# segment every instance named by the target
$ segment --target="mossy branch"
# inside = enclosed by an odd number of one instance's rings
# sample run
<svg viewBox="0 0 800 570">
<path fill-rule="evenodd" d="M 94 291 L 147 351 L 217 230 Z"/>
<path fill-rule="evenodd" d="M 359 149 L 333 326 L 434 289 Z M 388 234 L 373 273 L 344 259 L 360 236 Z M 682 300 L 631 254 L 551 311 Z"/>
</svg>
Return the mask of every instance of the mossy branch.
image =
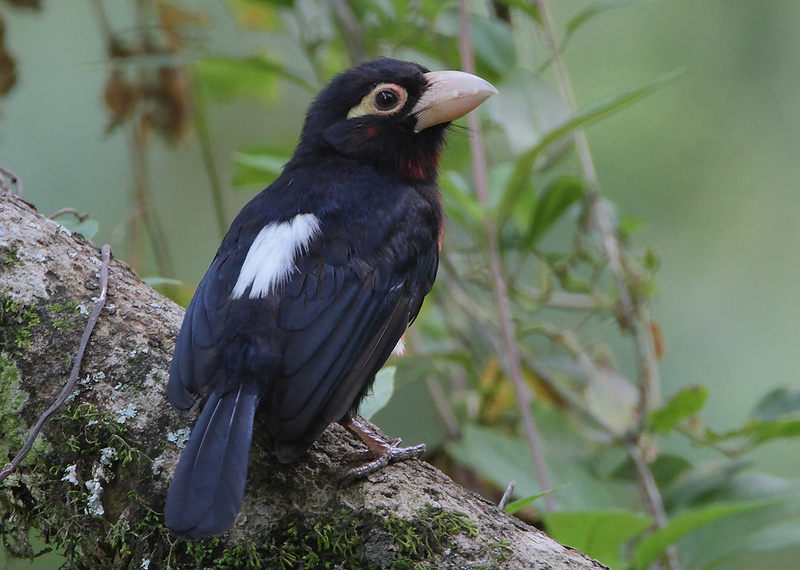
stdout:
<svg viewBox="0 0 800 570">
<path fill-rule="evenodd" d="M 78 385 L 63 410 L 45 425 L 39 440 L 23 463 L 0 486 L 0 537 L 16 556 L 35 557 L 28 535 L 34 529 L 75 568 L 171 568 L 194 567 L 237 568 L 533 568 L 574 569 L 603 567 L 580 553 L 559 544 L 455 483 L 427 463 L 414 461 L 393 465 L 346 489 L 337 487 L 341 457 L 357 445 L 344 429 L 334 424 L 304 459 L 292 466 L 277 465 L 256 437 L 245 500 L 239 517 L 230 532 L 211 540 L 184 542 L 173 539 L 163 525 L 163 504 L 170 477 L 192 421 L 174 414 L 166 399 L 165 388 L 170 358 L 184 310 L 142 283 L 125 264 L 113 260 L 109 272 L 108 298 L 86 351 Z M 99 249 L 38 213 L 21 199 L 0 194 L 0 248 L 12 262 L 0 264 L 0 305 L 14 308 L 4 313 L 0 336 L 0 463 L 5 463 L 20 448 L 26 434 L 57 397 L 68 374 L 97 289 L 101 261 Z"/>
</svg>

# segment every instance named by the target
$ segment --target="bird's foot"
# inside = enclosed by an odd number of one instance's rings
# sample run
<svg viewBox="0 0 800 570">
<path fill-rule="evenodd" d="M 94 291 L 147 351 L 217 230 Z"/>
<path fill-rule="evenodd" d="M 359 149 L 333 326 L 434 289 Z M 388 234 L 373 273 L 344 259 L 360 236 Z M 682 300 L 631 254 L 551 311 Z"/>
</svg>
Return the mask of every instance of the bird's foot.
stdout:
<svg viewBox="0 0 800 570">
<path fill-rule="evenodd" d="M 359 416 L 353 416 L 346 427 L 363 441 L 368 449 L 353 452 L 346 454 L 343 460 L 348 462 L 372 459 L 366 463 L 350 469 L 340 478 L 340 485 L 345 486 L 358 479 L 363 478 L 383 468 L 390 463 L 417 458 L 424 453 L 426 448 L 425 444 L 407 447 L 401 447 L 401 439 L 390 440 L 382 433 L 369 424 Z"/>
</svg>

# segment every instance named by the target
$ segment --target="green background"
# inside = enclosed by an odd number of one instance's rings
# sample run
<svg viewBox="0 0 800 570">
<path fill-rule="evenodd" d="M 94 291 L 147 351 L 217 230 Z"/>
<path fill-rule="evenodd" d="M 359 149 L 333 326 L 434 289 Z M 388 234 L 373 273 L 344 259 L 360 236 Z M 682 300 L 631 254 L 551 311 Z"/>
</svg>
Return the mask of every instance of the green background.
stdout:
<svg viewBox="0 0 800 570">
<path fill-rule="evenodd" d="M 800 274 L 800 6 L 795 0 L 662 0 L 600 17 L 588 24 L 573 38 L 565 55 L 579 105 L 680 68 L 686 72 L 658 94 L 587 129 L 602 189 L 623 213 L 632 214 L 647 224 L 636 240 L 653 245 L 660 254 L 659 289 L 652 310 L 668 341 L 661 369 L 665 395 L 685 385 L 706 384 L 712 393 L 701 416 L 718 430 L 736 427 L 758 398 L 774 386 L 800 387 L 800 296 L 797 285 Z M 68 205 L 90 213 L 101 225 L 93 241 L 122 249 L 127 202 L 133 182 L 124 131 L 105 136 L 106 113 L 101 96 L 106 74 L 103 46 L 88 2 L 49 2 L 39 15 L 4 8 L 7 46 L 17 59 L 21 79 L 13 92 L 0 102 L 0 164 L 16 172 L 25 184 L 24 197 L 46 215 Z M 150 149 L 150 180 L 175 261 L 178 279 L 193 284 L 202 276 L 219 243 L 206 178 L 196 139 L 170 149 L 155 139 Z M 213 106 L 208 115 L 217 164 L 226 185 L 233 175 L 233 153 L 242 146 L 280 135 L 286 142 L 296 138 L 310 95 L 296 88 L 288 88 L 269 105 L 241 102 Z M 239 56 L 261 48 L 278 60 L 291 59 L 295 48 L 258 33 L 241 34 L 222 2 L 198 2 L 211 23 L 198 42 L 198 50 Z M 391 433 L 403 434 L 407 443 L 438 437 L 435 416 L 414 426 L 404 425 L 401 405 L 428 398 L 420 383 L 404 387 L 378 421 Z M 796 439 L 776 442 L 756 452 L 763 470 L 794 479 L 800 474 L 800 445 Z M 249 191 L 227 191 L 228 219 L 254 194 Z M 557 20 L 563 22 L 582 2 L 560 0 L 551 4 Z M 107 3 L 112 14 L 125 21 L 127 5 Z"/>
</svg>

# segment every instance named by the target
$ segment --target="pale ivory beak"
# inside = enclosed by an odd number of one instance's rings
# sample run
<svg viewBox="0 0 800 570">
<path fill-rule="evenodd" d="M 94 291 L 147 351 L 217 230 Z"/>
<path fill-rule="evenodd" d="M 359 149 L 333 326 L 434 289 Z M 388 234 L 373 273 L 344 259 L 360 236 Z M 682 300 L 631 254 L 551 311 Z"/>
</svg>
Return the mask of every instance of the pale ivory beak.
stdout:
<svg viewBox="0 0 800 570">
<path fill-rule="evenodd" d="M 481 78 L 474 75 L 458 71 L 435 71 L 423 74 L 427 81 L 428 86 L 422 96 L 412 110 L 412 114 L 416 115 L 417 121 L 415 132 L 419 132 L 431 126 L 455 120 L 465 115 L 477 107 L 492 95 L 497 93 L 497 89 L 488 82 Z"/>
</svg>

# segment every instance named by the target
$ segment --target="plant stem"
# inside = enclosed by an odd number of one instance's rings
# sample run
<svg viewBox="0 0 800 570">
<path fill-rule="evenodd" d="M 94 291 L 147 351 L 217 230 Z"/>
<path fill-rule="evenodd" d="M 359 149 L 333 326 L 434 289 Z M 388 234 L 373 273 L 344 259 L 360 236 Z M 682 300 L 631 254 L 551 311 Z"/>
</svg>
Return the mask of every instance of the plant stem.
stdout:
<svg viewBox="0 0 800 570">
<path fill-rule="evenodd" d="M 343 32 L 341 36 L 345 44 L 351 64 L 354 65 L 364 60 L 365 56 L 363 41 L 363 34 L 362 27 L 355 14 L 350 4 L 347 0 L 332 0 L 331 5 L 332 9 L 341 25 Z"/>
<path fill-rule="evenodd" d="M 195 84 L 194 92 L 195 106 L 195 126 L 211 192 L 211 196 L 220 239 L 224 238 L 228 228 L 227 218 L 220 179 L 215 162 L 209 134 L 206 114 L 205 99 L 202 92 L 203 86 Z"/>
<path fill-rule="evenodd" d="M 533 459 L 534 467 L 542 492 L 552 488 L 539 434 L 531 409 L 531 395 L 523 374 L 511 311 L 510 303 L 500 250 L 497 229 L 491 217 L 486 217 L 484 222 L 493 288 L 506 355 L 506 366 L 515 391 L 527 443 Z M 482 205 L 488 208 L 490 201 L 484 144 L 479 119 L 476 113 L 471 113 L 468 117 L 468 124 L 471 135 L 470 144 L 473 172 L 477 195 Z M 475 73 L 475 65 L 472 51 L 468 9 L 466 0 L 459 0 L 459 48 L 464 72 Z M 555 498 L 551 493 L 543 497 L 544 510 L 552 511 L 556 509 Z"/>
<path fill-rule="evenodd" d="M 172 277 L 174 272 L 163 228 L 156 210 L 153 206 L 147 174 L 146 157 L 146 137 L 145 128 L 140 121 L 134 120 L 128 124 L 128 139 L 134 176 L 133 215 L 131 221 L 133 238 L 130 249 L 131 263 L 137 271 L 141 271 L 143 266 L 139 225 L 141 218 L 143 222 L 152 246 L 157 269 L 159 276 Z"/>
<path fill-rule="evenodd" d="M 623 315 L 622 324 L 631 331 L 637 356 L 636 360 L 639 373 L 640 399 L 639 412 L 640 431 L 647 411 L 657 405 L 660 400 L 660 381 L 651 321 L 647 310 L 641 302 L 635 303 L 631 296 L 628 286 L 628 280 L 634 281 L 637 277 L 626 272 L 625 262 L 608 209 L 600 194 L 597 174 L 584 129 L 576 129 L 573 134 L 577 153 L 587 187 L 590 210 L 595 224 L 600 234 L 612 277 L 619 296 Z M 569 76 L 555 40 L 553 23 L 547 7 L 547 0 L 532 0 L 541 13 L 542 27 L 546 42 L 551 49 L 553 65 L 561 95 L 570 109 L 574 111 L 577 107 Z"/>
<path fill-rule="evenodd" d="M 663 528 L 668 523 L 661 495 L 651 470 L 639 447 L 647 411 L 656 405 L 660 399 L 660 384 L 652 322 L 646 305 L 640 297 L 634 300 L 629 289 L 629 283 L 634 283 L 639 279 L 625 259 L 608 209 L 600 194 L 597 174 L 591 154 L 585 132 L 578 128 L 573 135 L 578 156 L 587 186 L 588 202 L 593 221 L 601 237 L 611 275 L 618 293 L 622 312 L 620 320 L 622 327 L 630 330 L 633 338 L 639 379 L 638 426 L 626 444 L 626 449 L 635 467 L 642 491 L 658 528 Z M 548 10 L 546 0 L 532 0 L 539 11 L 544 38 L 552 54 L 552 62 L 562 97 L 573 112 L 577 107 L 569 76 L 555 39 L 553 22 Z M 673 570 L 681 570 L 681 564 L 676 547 L 672 546 L 666 551 L 666 565 Z"/>
<path fill-rule="evenodd" d="M 651 469 L 642 454 L 637 442 L 627 442 L 626 448 L 636 471 L 639 482 L 648 504 L 648 509 L 655 519 L 657 528 L 664 528 L 668 522 L 661 495 Z M 672 545 L 667 548 L 665 552 L 667 567 L 673 570 L 680 570 L 682 567 L 677 548 Z"/>
</svg>

